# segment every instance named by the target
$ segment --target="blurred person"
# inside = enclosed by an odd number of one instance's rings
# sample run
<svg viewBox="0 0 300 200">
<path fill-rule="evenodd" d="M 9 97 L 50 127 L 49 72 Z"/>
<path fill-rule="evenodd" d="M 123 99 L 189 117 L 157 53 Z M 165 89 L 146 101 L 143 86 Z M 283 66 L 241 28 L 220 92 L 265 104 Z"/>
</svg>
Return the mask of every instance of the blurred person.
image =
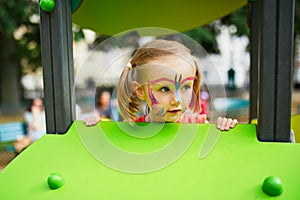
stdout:
<svg viewBox="0 0 300 200">
<path fill-rule="evenodd" d="M 234 89 L 236 88 L 235 81 L 235 73 L 236 73 L 234 69 L 232 68 L 231 68 L 227 71 L 228 81 L 228 85 L 227 85 L 229 89 Z"/>
<path fill-rule="evenodd" d="M 96 99 L 95 112 L 97 118 L 102 119 L 106 119 L 110 120 L 113 119 L 111 105 L 111 95 L 109 91 L 105 90 L 101 92 L 100 92 Z"/>
<path fill-rule="evenodd" d="M 36 98 L 32 100 L 28 109 L 24 114 L 25 121 L 27 126 L 27 135 L 25 136 L 18 136 L 16 141 L 14 142 L 14 146 L 16 153 L 20 153 L 21 152 L 27 147 L 34 142 L 44 135 L 46 134 L 46 126 L 45 113 L 43 104 L 43 100 L 39 98 Z"/>
<path fill-rule="evenodd" d="M 209 99 L 209 95 L 208 91 L 204 91 L 206 90 L 200 92 L 201 105 L 200 103 L 201 109 L 200 115 L 201 114 L 205 114 L 209 119 L 209 102 L 208 104 Z"/>
</svg>

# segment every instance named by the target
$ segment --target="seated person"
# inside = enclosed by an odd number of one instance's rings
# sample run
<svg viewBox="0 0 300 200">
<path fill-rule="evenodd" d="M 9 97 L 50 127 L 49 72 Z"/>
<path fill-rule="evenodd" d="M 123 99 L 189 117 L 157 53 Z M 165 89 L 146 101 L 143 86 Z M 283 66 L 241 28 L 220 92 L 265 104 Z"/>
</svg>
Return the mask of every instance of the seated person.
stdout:
<svg viewBox="0 0 300 200">
<path fill-rule="evenodd" d="M 109 91 L 103 90 L 105 91 L 101 91 L 96 99 L 95 112 L 96 116 L 101 119 L 106 118 L 106 119 L 110 119 L 114 118 L 112 117 L 111 100 L 111 96 Z"/>
<path fill-rule="evenodd" d="M 14 146 L 16 153 L 19 153 L 32 143 L 37 140 L 45 134 L 46 134 L 45 112 L 44 110 L 43 103 L 42 99 L 38 98 L 31 100 L 31 102 L 29 108 L 24 114 L 25 122 L 26 120 L 27 130 L 27 135 L 25 136 L 19 136 L 15 142 L 14 141 Z"/>
</svg>

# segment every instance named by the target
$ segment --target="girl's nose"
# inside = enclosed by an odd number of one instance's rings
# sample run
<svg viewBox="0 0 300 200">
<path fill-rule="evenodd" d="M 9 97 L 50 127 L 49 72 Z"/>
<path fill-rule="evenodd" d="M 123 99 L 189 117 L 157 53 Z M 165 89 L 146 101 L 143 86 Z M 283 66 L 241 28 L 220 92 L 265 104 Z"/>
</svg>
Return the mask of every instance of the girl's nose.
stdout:
<svg viewBox="0 0 300 200">
<path fill-rule="evenodd" d="M 181 98 L 179 94 L 177 93 L 179 92 L 176 92 L 172 94 L 171 101 L 171 105 L 175 105 L 176 106 L 180 104 L 181 102 Z"/>
</svg>

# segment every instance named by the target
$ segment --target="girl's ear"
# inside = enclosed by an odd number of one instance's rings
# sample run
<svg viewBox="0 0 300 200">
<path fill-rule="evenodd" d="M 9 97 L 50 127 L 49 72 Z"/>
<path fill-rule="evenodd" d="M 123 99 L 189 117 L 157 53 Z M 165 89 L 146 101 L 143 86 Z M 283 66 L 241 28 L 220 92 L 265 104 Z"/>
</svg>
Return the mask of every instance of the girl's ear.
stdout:
<svg viewBox="0 0 300 200">
<path fill-rule="evenodd" d="M 141 100 L 145 100 L 145 93 L 143 88 L 140 84 L 135 81 L 132 82 L 132 86 L 134 93 L 135 97 L 136 96 Z"/>
</svg>

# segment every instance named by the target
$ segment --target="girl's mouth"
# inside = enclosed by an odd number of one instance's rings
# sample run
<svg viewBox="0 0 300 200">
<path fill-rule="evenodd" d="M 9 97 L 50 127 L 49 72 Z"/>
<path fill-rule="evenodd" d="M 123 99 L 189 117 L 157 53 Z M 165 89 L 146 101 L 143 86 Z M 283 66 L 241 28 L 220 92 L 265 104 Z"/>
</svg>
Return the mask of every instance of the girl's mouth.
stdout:
<svg viewBox="0 0 300 200">
<path fill-rule="evenodd" d="M 169 110 L 168 113 L 175 114 L 177 114 L 181 112 L 181 109 L 172 109 L 174 110 Z"/>
</svg>

